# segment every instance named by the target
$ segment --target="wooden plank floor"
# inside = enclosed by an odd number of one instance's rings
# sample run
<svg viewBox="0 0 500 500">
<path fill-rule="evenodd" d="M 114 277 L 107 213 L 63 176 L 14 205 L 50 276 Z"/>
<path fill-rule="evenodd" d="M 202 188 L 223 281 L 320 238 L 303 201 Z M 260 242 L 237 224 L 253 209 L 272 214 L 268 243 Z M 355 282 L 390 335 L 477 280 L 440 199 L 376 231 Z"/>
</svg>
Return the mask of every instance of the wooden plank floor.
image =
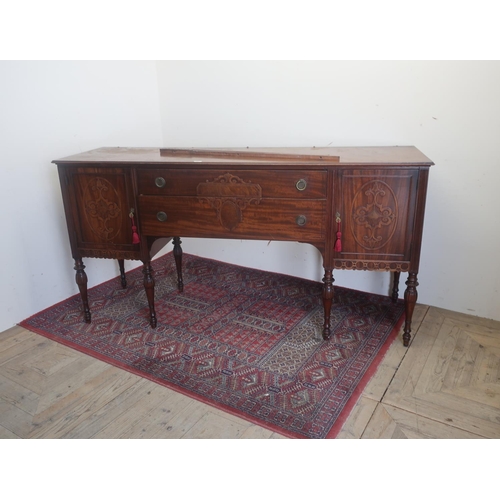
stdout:
<svg viewBox="0 0 500 500">
<path fill-rule="evenodd" d="M 252 424 L 125 371 L 116 368 L 17 326 L 0 333 L 0 438 L 78 438 L 82 439 L 97 438 L 203 439 L 207 438 L 242 439 L 284 439 L 281 435 Z M 400 339 L 395 341 L 349 416 L 338 437 L 342 439 L 435 438 L 459 439 L 500 438 L 500 323 L 418 304 L 414 316 L 414 335 L 410 349 L 404 348 Z"/>
</svg>

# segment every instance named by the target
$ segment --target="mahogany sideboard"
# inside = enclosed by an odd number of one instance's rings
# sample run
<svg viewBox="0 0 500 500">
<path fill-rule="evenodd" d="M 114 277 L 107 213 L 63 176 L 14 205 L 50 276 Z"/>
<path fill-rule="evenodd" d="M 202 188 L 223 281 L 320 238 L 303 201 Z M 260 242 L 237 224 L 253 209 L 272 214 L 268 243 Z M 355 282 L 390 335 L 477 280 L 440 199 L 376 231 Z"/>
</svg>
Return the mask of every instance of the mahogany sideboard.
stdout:
<svg viewBox="0 0 500 500">
<path fill-rule="evenodd" d="M 83 258 L 90 257 L 118 259 L 123 286 L 126 286 L 124 259 L 142 260 L 144 284 L 149 306 L 151 327 L 156 327 L 157 320 L 154 303 L 154 279 L 151 264 L 154 242 L 161 237 L 164 244 L 172 239 L 179 291 L 183 290 L 181 237 L 199 237 L 296 241 L 314 245 L 322 255 L 324 271 L 322 299 L 324 306 L 323 339 L 330 338 L 330 315 L 334 293 L 333 269 L 389 271 L 393 273 L 392 299 L 398 300 L 399 274 L 406 271 L 404 345 L 409 346 L 412 316 L 417 297 L 418 275 L 429 168 L 434 163 L 413 146 L 395 147 L 314 148 L 250 148 L 215 150 L 139 148 L 102 148 L 53 161 L 58 168 L 76 278 L 82 299 L 84 321 L 91 322 Z"/>
</svg>

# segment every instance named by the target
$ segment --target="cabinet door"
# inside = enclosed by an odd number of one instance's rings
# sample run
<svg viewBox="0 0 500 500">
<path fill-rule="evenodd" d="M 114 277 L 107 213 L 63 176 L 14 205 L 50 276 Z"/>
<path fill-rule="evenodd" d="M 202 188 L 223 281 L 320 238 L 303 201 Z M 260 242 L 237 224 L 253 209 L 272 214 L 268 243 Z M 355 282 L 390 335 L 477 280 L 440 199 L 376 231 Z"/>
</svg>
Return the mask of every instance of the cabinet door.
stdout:
<svg viewBox="0 0 500 500">
<path fill-rule="evenodd" d="M 336 192 L 336 211 L 340 215 L 342 236 L 342 250 L 335 255 L 342 258 L 356 260 L 409 261 L 414 221 L 418 174 L 418 169 L 389 169 L 371 170 L 359 169 L 340 172 Z"/>
<path fill-rule="evenodd" d="M 74 167 L 65 169 L 61 173 L 61 181 L 67 194 L 65 204 L 73 250 L 81 256 L 117 258 L 137 258 L 140 246 L 132 243 L 132 222 L 129 215 L 132 209 L 136 211 L 135 207 L 130 170 L 117 168 Z"/>
</svg>

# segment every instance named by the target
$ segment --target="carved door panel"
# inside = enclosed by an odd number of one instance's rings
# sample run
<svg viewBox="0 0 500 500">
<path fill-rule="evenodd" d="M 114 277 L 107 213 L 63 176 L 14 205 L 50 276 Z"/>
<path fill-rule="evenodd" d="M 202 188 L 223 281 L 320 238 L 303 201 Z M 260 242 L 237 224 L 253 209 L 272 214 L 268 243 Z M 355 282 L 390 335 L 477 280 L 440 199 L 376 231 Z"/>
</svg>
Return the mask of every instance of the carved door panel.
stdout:
<svg viewBox="0 0 500 500">
<path fill-rule="evenodd" d="M 339 257 L 352 260 L 401 261 L 409 261 L 414 220 L 414 209 L 417 189 L 418 169 L 400 170 L 366 170 L 360 169 L 340 172 L 336 192 L 336 211 L 339 215 L 341 236 L 341 251 L 335 254 Z"/>
<path fill-rule="evenodd" d="M 81 255 L 86 256 L 117 258 L 136 258 L 139 250 L 139 245 L 132 243 L 132 221 L 129 215 L 132 209 L 134 210 L 134 221 L 137 221 L 130 170 L 110 167 L 105 169 L 79 167 L 66 170 L 67 180 L 68 198 L 72 208 L 73 241 Z"/>
</svg>

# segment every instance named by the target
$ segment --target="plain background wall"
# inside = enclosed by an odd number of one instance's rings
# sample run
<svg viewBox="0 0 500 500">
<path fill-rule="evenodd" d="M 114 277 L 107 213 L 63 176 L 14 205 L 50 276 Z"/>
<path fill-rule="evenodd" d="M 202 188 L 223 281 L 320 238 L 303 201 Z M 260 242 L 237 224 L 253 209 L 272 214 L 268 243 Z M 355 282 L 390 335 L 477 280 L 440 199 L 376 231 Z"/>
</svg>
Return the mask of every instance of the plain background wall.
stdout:
<svg viewBox="0 0 500 500">
<path fill-rule="evenodd" d="M 500 62 L 350 62 L 321 61 L 245 62 L 241 61 L 137 62 L 39 62 L 0 62 L 0 128 L 2 140 L 1 170 L 3 185 L 1 201 L 0 332 L 32 314 L 77 292 L 58 180 L 53 159 L 104 146 L 284 146 L 415 145 L 437 164 L 431 169 L 419 283 L 419 302 L 500 320 L 500 240 L 497 186 L 500 179 L 500 158 L 497 145 L 500 134 Z M 184 251 L 250 266 L 321 280 L 321 257 L 314 247 L 297 243 L 224 241 L 184 239 Z M 388 273 L 335 271 L 335 284 L 387 294 L 389 286 Z M 85 259 L 90 287 L 116 275 L 118 271 L 115 261 Z M 128 270 L 140 263 L 127 263 Z"/>
<path fill-rule="evenodd" d="M 102 146 L 156 146 L 161 142 L 159 106 L 155 63 L 150 62 L 84 62 L 0 61 L 0 132 L 1 142 L 0 169 L 3 193 L 0 199 L 0 232 L 3 241 L 0 246 L 0 332 L 27 317 L 78 292 L 74 279 L 74 273 L 56 166 L 50 162 L 55 159 Z M 118 269 L 116 262 L 108 260 L 84 259 L 90 287 L 117 275 Z M 139 264 L 127 261 L 127 270 Z"/>
<path fill-rule="evenodd" d="M 164 146 L 203 147 L 280 146 L 347 146 L 414 145 L 435 162 L 431 168 L 419 279 L 419 302 L 489 318 L 500 320 L 500 212 L 498 189 L 500 178 L 500 66 L 500 62 L 426 61 L 176 61 L 157 63 Z M 186 240 L 183 248 L 191 253 L 318 280 L 322 277 L 320 254 L 314 247 L 297 243 Z M 354 271 L 335 271 L 335 284 L 380 293 L 388 293 L 389 273 Z"/>
</svg>

